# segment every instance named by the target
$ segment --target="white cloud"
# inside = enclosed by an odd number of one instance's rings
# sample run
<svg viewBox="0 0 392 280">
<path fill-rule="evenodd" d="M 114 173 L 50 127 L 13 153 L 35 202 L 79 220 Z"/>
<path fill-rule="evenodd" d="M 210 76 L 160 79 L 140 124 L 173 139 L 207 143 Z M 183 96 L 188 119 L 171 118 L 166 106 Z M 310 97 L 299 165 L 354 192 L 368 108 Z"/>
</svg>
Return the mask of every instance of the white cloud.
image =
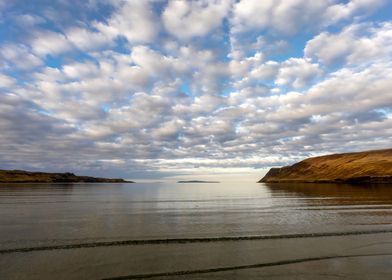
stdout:
<svg viewBox="0 0 392 280">
<path fill-rule="evenodd" d="M 328 6 L 328 1 L 296 0 L 280 1 L 268 0 L 264 1 L 252 0 L 241 0 L 235 5 L 234 12 L 234 16 L 232 21 L 234 32 L 245 31 L 254 28 L 271 28 L 284 33 L 294 33 L 302 26 L 316 21 Z"/>
<path fill-rule="evenodd" d="M 13 87 L 16 83 L 16 80 L 12 77 L 0 73 L 0 88 L 9 88 Z"/>
<path fill-rule="evenodd" d="M 94 63 L 90 62 L 82 63 L 79 62 L 77 63 L 70 64 L 63 66 L 63 71 L 69 78 L 76 79 L 84 80 L 86 77 L 91 76 L 95 76 L 97 75 L 99 71 Z"/>
<path fill-rule="evenodd" d="M 219 0 L 207 1 L 203 0 L 199 1 L 180 1 L 169 1 L 169 3 L 162 15 L 162 19 L 166 29 L 175 36 L 182 39 L 188 39 L 197 36 L 201 36 L 205 35 L 214 29 L 221 25 L 223 19 L 227 14 L 231 5 L 232 0 Z"/>
<path fill-rule="evenodd" d="M 162 141 L 168 140 L 175 141 L 179 135 L 182 129 L 184 124 L 184 120 L 172 120 L 161 124 L 157 129 L 153 130 L 153 132 L 152 133 L 157 140 L 164 140 Z"/>
<path fill-rule="evenodd" d="M 43 65 L 43 61 L 37 56 L 31 53 L 31 51 L 26 45 L 18 44 L 7 44 L 0 48 L 0 55 L 3 60 L 6 64 L 4 65 L 0 65 L 0 67 L 11 68 L 26 70 L 39 66 Z"/>
<path fill-rule="evenodd" d="M 109 46 L 113 44 L 113 38 L 101 32 L 97 32 L 91 31 L 85 28 L 74 27 L 67 30 L 66 35 L 67 38 L 73 45 L 82 50 L 90 50 L 99 49 L 105 46 Z"/>
<path fill-rule="evenodd" d="M 317 63 L 312 63 L 309 58 L 290 58 L 282 62 L 272 61 L 274 60 L 264 61 L 263 57 L 260 53 L 256 53 L 254 56 L 245 58 L 241 60 L 230 60 L 230 66 L 231 72 L 234 80 L 233 84 L 236 89 L 244 89 L 249 87 L 255 92 L 260 91 L 265 93 L 265 88 L 259 87 L 264 85 L 266 87 L 272 86 L 270 81 L 274 81 L 276 86 L 287 86 L 297 90 L 305 87 L 309 87 L 316 78 L 321 76 L 323 72 Z"/>
<path fill-rule="evenodd" d="M 71 50 L 73 47 L 69 41 L 67 40 L 66 36 L 60 33 L 49 31 L 45 31 L 41 32 L 34 34 L 35 39 L 31 42 L 31 46 L 33 53 L 41 57 L 45 57 L 47 55 L 54 55 Z"/>
<path fill-rule="evenodd" d="M 222 104 L 223 98 L 206 94 L 207 95 L 202 95 L 195 98 L 193 103 L 190 107 L 190 111 L 199 113 L 204 112 L 211 112 L 213 111 Z"/>
<path fill-rule="evenodd" d="M 170 66 L 170 62 L 168 58 L 153 50 L 146 46 L 135 46 L 132 50 L 131 58 L 134 63 L 147 70 L 151 75 L 155 75 L 161 73 Z"/>
<path fill-rule="evenodd" d="M 312 29 L 330 25 L 340 21 L 351 17 L 359 12 L 364 11 L 369 12 L 375 10 L 381 6 L 386 1 L 380 0 L 351 0 L 346 3 L 336 3 L 338 0 L 326 1 L 300 0 L 284 0 L 286 1 L 266 0 L 262 1 L 256 0 L 240 0 L 234 7 L 232 23 L 234 32 L 241 32 L 257 28 L 262 29 L 268 28 L 286 34 L 294 34 L 303 28 L 308 29 Z"/>
<path fill-rule="evenodd" d="M 322 72 L 317 64 L 311 64 L 308 60 L 304 59 L 294 58 L 290 58 L 282 63 L 278 73 L 275 82 L 278 86 L 284 85 L 293 87 L 294 89 L 298 89 L 308 85 L 315 77 L 320 76 Z"/>
<path fill-rule="evenodd" d="M 339 33 L 332 33 L 324 32 L 318 35 L 307 43 L 304 51 L 306 57 L 316 58 L 327 65 L 339 62 L 342 63 L 357 64 L 380 60 L 390 59 L 392 52 L 392 23 L 387 22 L 379 25 L 359 24 L 351 25 L 345 28 Z"/>
<path fill-rule="evenodd" d="M 331 22 L 337 22 L 341 20 L 350 18 L 352 16 L 361 12 L 368 14 L 373 12 L 379 8 L 387 2 L 384 0 L 352 0 L 345 3 L 339 3 L 329 6 L 326 10 L 324 16 L 325 20 Z"/>
<path fill-rule="evenodd" d="M 244 58 L 243 59 L 239 58 L 231 58 L 229 66 L 230 66 L 230 70 L 233 76 L 235 77 L 239 77 L 243 76 L 252 68 L 259 65 L 264 61 L 264 57 L 262 53 L 260 52 L 256 52 L 253 56 Z"/>
<path fill-rule="evenodd" d="M 7 6 L 7 4 L 9 4 L 7 0 L 0 0 L 0 11 L 1 13 L 3 9 L 4 10 Z"/>
<path fill-rule="evenodd" d="M 116 75 L 119 80 L 122 81 L 133 88 L 138 89 L 146 87 L 148 84 L 148 72 L 140 67 L 136 66 L 130 66 L 126 67 L 118 67 Z"/>
<path fill-rule="evenodd" d="M 251 77 L 255 79 L 264 80 L 269 80 L 274 79 L 279 69 L 279 63 L 275 61 L 267 61 L 267 62 L 260 65 L 256 67 L 252 70 L 250 72 Z"/>
<path fill-rule="evenodd" d="M 271 80 L 275 80 L 279 70 L 280 63 L 273 61 L 267 61 L 265 62 L 261 59 L 257 59 L 263 57 L 257 54 L 252 57 L 248 57 L 242 60 L 232 60 L 230 63 L 230 68 L 234 79 L 233 86 L 237 89 L 252 88 L 254 93 L 262 92 L 266 91 L 263 88 L 262 84 L 264 84 Z"/>
<path fill-rule="evenodd" d="M 23 15 L 18 15 L 16 18 L 17 24 L 22 26 L 24 28 L 33 28 L 35 24 L 36 25 L 40 23 L 44 23 L 45 21 L 46 20 L 41 17 L 36 15 L 26 14 L 21 14 Z M 1 8 L 1 3 L 0 6 Z"/>
<path fill-rule="evenodd" d="M 138 43 L 151 42 L 156 36 L 159 30 L 159 24 L 155 21 L 159 18 L 154 14 L 149 2 L 131 0 L 133 1 L 119 1 L 116 9 L 106 23 L 105 22 L 95 21 L 81 26 L 72 26 L 65 28 L 63 33 L 51 31 L 35 31 L 34 38 L 30 43 L 33 53 L 41 57 L 48 55 L 55 55 L 71 51 L 77 49 L 84 51 L 94 51 L 115 46 L 115 39 L 121 36 L 125 38 L 131 43 Z"/>
<path fill-rule="evenodd" d="M 147 1 L 130 0 L 128 1 L 120 1 L 121 4 L 108 21 L 108 24 L 100 23 L 96 23 L 95 26 L 99 31 L 109 37 L 124 36 L 130 43 L 138 42 L 140 43 L 152 41 L 156 36 L 159 29 L 158 19 L 154 14 L 150 3 Z"/>
</svg>

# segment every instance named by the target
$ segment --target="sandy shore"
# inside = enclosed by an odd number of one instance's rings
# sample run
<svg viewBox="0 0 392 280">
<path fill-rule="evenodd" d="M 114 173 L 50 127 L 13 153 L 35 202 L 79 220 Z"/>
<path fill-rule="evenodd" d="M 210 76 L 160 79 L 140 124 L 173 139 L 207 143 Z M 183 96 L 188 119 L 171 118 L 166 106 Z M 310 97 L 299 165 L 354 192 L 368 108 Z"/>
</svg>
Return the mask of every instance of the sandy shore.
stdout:
<svg viewBox="0 0 392 280">
<path fill-rule="evenodd" d="M 53 279 L 53 274 L 58 279 L 136 279 L 134 278 L 169 279 L 257 279 L 263 276 L 267 279 L 334 279 L 338 277 L 347 277 L 353 279 L 385 279 L 387 275 L 392 277 L 392 233 L 341 236 L 292 238 L 269 239 L 263 240 L 245 240 L 218 242 L 163 244 L 147 244 L 86 248 L 62 249 L 25 252 L 13 252 L 1 254 L 0 263 L 0 279 Z M 165 272 L 169 275 L 164 277 Z"/>
</svg>

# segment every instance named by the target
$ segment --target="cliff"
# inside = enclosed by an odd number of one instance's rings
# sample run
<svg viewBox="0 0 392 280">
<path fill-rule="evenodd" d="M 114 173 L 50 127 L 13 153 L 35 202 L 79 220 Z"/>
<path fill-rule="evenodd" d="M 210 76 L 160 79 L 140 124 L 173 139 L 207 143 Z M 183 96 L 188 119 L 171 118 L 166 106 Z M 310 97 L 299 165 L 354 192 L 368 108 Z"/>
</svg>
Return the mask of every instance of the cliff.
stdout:
<svg viewBox="0 0 392 280">
<path fill-rule="evenodd" d="M 82 182 L 87 183 L 134 183 L 131 181 L 126 181 L 122 179 L 116 179 L 100 178 L 85 176 L 77 176 L 72 173 L 52 173 L 36 172 L 32 172 L 20 170 L 0 170 L 0 183 L 78 183 Z"/>
<path fill-rule="evenodd" d="M 280 168 L 273 168 L 258 182 L 275 183 L 306 182 L 323 182 L 346 183 L 392 183 L 392 149 L 380 150 L 351 153 L 337 154 L 315 157 L 306 159 L 293 165 Z"/>
</svg>

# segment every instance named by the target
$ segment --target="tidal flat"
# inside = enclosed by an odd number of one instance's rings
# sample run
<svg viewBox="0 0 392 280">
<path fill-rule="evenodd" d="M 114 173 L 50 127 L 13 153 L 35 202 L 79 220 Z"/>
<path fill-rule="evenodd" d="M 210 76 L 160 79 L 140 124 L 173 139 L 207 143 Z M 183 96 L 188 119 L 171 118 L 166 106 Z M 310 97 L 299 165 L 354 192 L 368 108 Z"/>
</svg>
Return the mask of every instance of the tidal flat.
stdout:
<svg viewBox="0 0 392 280">
<path fill-rule="evenodd" d="M 58 279 L 247 279 L 335 279 L 340 276 L 355 279 L 385 279 L 392 276 L 392 185 L 295 184 L 220 183 L 193 184 L 159 183 L 109 184 L 0 184 L 0 279 L 53 279 L 53 274 Z"/>
</svg>

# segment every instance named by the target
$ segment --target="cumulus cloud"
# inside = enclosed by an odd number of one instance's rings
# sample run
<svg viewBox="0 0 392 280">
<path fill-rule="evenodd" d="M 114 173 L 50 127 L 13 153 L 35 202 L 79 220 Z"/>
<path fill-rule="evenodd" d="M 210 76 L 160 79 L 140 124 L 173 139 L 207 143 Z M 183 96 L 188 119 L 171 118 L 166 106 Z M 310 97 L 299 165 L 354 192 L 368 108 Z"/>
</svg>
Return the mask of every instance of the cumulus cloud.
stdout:
<svg viewBox="0 0 392 280">
<path fill-rule="evenodd" d="M 167 70 L 170 65 L 169 57 L 168 58 L 153 50 L 152 50 L 146 46 L 136 46 L 132 49 L 132 53 L 131 57 L 134 63 L 147 70 L 152 75 L 154 75 Z"/>
<path fill-rule="evenodd" d="M 234 10 L 233 25 L 234 31 L 245 31 L 254 28 L 265 28 L 269 27 L 285 33 L 293 33 L 305 24 L 310 23 L 316 20 L 328 6 L 328 2 L 322 1 L 299 0 L 291 1 L 271 1 L 243 0 L 236 3 Z"/>
<path fill-rule="evenodd" d="M 73 27 L 67 30 L 66 36 L 70 43 L 71 43 L 75 46 L 81 50 L 91 50 L 100 49 L 106 45 L 112 45 L 113 37 L 101 32 L 92 31 L 86 28 L 77 27 Z"/>
<path fill-rule="evenodd" d="M 298 89 L 310 84 L 313 79 L 321 74 L 321 70 L 317 64 L 313 64 L 308 61 L 304 59 L 292 58 L 282 63 L 282 64 L 277 75 L 277 79 L 274 82 L 278 85 L 285 85 L 290 86 L 296 89 Z"/>
<path fill-rule="evenodd" d="M 26 70 L 40 66 L 44 64 L 41 58 L 34 54 L 33 54 L 28 46 L 21 44 L 6 44 L 0 48 L 0 55 L 3 61 L 3 65 L 0 64 L 0 67 L 5 68 L 9 68 Z"/>
<path fill-rule="evenodd" d="M 16 82 L 15 78 L 0 73 L 0 87 L 3 88 L 10 88 L 16 84 Z"/>
<path fill-rule="evenodd" d="M 92 51 L 115 46 L 115 42 L 119 37 L 124 38 L 131 43 L 144 43 L 151 42 L 157 35 L 159 31 L 159 25 L 157 22 L 158 17 L 154 13 L 153 9 L 148 1 L 135 1 L 117 1 L 113 12 L 106 21 L 94 20 L 95 21 L 81 23 L 77 22 L 73 25 L 62 27 L 62 32 L 55 32 L 47 30 L 43 31 L 36 31 L 30 43 L 34 54 L 43 57 L 47 55 L 56 55 L 68 52 L 77 48 L 83 51 Z M 20 22 L 25 29 L 31 27 L 26 24 L 34 25 L 45 20 L 41 17 L 30 15 L 21 15 L 22 20 Z M 46 10 L 49 15 L 45 15 L 52 21 L 56 21 L 62 19 L 56 12 L 54 16 L 50 10 Z M 86 7 L 81 8 L 81 10 L 86 9 Z"/>
<path fill-rule="evenodd" d="M 358 64 L 376 60 L 382 60 L 389 59 L 392 53 L 392 25 L 389 21 L 378 25 L 366 24 L 356 24 L 348 26 L 338 33 L 334 33 L 324 32 L 318 35 L 307 43 L 304 51 L 306 57 L 313 57 L 318 59 L 325 64 L 342 63 Z"/>
<path fill-rule="evenodd" d="M 214 29 L 221 25 L 223 19 L 227 14 L 231 5 L 232 0 L 220 0 L 208 1 L 203 0 L 199 1 L 169 1 L 168 5 L 163 12 L 162 17 L 163 22 L 168 32 L 181 39 L 188 39 L 197 36 L 201 36 L 205 35 Z"/>
<path fill-rule="evenodd" d="M 149 42 L 153 40 L 157 34 L 159 26 L 156 21 L 157 19 L 153 12 L 151 5 L 148 1 L 143 1 L 131 0 L 129 1 L 121 1 L 119 7 L 108 21 L 108 24 L 102 23 L 96 23 L 95 27 L 104 34 L 109 37 L 124 36 L 130 43 L 137 42 Z"/>
<path fill-rule="evenodd" d="M 50 31 L 43 31 L 35 33 L 35 39 L 31 42 L 31 46 L 33 53 L 41 57 L 45 57 L 47 55 L 54 55 L 71 50 L 73 45 L 69 42 L 64 34 Z"/>
<path fill-rule="evenodd" d="M 325 12 L 324 17 L 327 21 L 333 22 L 337 22 L 341 20 L 350 18 L 352 16 L 362 12 L 366 14 L 371 13 L 383 6 L 387 2 L 384 0 L 352 0 L 345 3 L 336 3 L 329 6 Z"/>
<path fill-rule="evenodd" d="M 64 66 L 63 67 L 63 71 L 65 75 L 72 79 L 79 79 L 83 80 L 89 76 L 96 76 L 98 73 L 98 69 L 96 65 L 94 63 L 90 62 L 84 63 L 79 62 L 77 63 L 68 64 Z"/>
<path fill-rule="evenodd" d="M 152 133 L 156 139 L 165 140 L 175 141 L 178 137 L 181 132 L 182 128 L 183 128 L 184 122 L 183 120 L 172 120 L 161 124 L 161 126 L 152 131 Z"/>
<path fill-rule="evenodd" d="M 33 28 L 35 24 L 36 25 L 42 23 L 46 22 L 44 21 L 46 20 L 41 17 L 36 15 L 24 14 L 17 16 L 16 19 L 18 24 L 25 28 Z M 1 8 L 1 3 L 0 6 Z"/>
<path fill-rule="evenodd" d="M 385 1 L 381 0 L 351 0 L 346 3 L 336 3 L 339 1 L 323 1 L 301 0 L 276 1 L 272 0 L 262 1 L 254 0 L 241 0 L 235 5 L 232 23 L 234 32 L 241 32 L 256 28 L 260 28 L 264 29 L 268 28 L 286 34 L 293 34 L 297 32 L 302 28 L 310 29 L 311 28 L 327 26 L 348 18 L 362 11 L 369 12 L 378 8 L 383 5 Z"/>
</svg>

